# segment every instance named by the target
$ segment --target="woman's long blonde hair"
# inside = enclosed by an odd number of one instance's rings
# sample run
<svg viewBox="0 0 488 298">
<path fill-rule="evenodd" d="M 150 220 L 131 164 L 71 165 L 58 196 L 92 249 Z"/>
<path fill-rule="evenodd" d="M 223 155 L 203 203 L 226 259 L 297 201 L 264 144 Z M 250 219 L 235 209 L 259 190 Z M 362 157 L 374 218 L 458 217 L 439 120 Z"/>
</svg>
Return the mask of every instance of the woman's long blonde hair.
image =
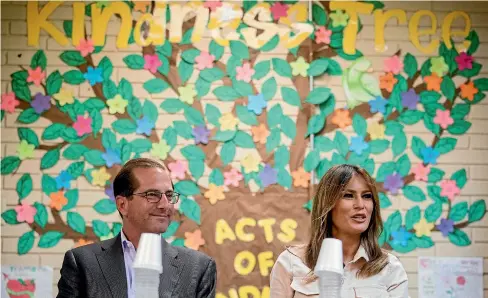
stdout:
<svg viewBox="0 0 488 298">
<path fill-rule="evenodd" d="M 374 180 L 365 170 L 357 166 L 353 165 L 341 164 L 343 165 L 337 165 L 328 170 L 319 183 L 316 194 L 313 201 L 313 205 L 311 215 L 311 233 L 305 256 L 306 265 L 313 270 L 316 264 L 320 250 L 322 242 L 325 238 L 332 237 L 332 228 L 333 228 L 331 211 L 334 207 L 337 201 L 342 198 L 343 192 L 353 175 L 357 175 L 363 178 L 369 186 L 373 196 L 374 205 L 371 220 L 368 229 L 361 234 L 361 244 L 364 248 L 368 256 L 369 260 L 358 272 L 358 278 L 366 278 L 378 274 L 388 263 L 388 259 L 387 254 L 383 252 L 379 245 L 377 240 L 383 229 L 383 224 L 380 211 L 379 199 Z"/>
</svg>

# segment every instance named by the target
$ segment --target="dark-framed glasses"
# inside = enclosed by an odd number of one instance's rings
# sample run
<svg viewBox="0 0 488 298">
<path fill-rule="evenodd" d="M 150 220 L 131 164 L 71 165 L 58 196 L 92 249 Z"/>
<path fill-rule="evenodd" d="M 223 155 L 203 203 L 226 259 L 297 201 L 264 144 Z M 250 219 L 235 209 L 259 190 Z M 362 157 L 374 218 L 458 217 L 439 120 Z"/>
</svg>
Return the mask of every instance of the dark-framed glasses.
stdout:
<svg viewBox="0 0 488 298">
<path fill-rule="evenodd" d="M 145 191 L 147 192 L 138 193 L 134 193 L 131 195 L 135 195 L 143 197 L 149 202 L 152 203 L 158 203 L 164 195 L 169 203 L 174 204 L 178 202 L 180 194 L 176 192 L 172 191 L 167 191 L 163 193 L 158 191 Z"/>
</svg>

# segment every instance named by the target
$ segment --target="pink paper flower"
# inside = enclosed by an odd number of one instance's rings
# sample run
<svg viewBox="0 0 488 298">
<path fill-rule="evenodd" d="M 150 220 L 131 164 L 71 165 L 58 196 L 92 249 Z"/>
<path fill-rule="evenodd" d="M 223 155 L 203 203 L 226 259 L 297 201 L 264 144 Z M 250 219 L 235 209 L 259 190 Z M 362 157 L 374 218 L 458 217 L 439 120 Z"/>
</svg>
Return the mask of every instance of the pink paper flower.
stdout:
<svg viewBox="0 0 488 298">
<path fill-rule="evenodd" d="M 162 63 L 159 59 L 158 55 L 154 54 L 150 55 L 151 54 L 147 54 L 143 56 L 145 61 L 144 69 L 148 70 L 152 73 L 154 74 L 156 73 L 158 68 L 162 65 Z"/>
<path fill-rule="evenodd" d="M 460 71 L 464 70 L 465 69 L 472 69 L 473 65 L 472 66 L 473 61 L 473 57 L 464 52 L 461 52 L 455 59 L 456 62 Z"/>
<path fill-rule="evenodd" d="M 16 107 L 20 105 L 20 103 L 17 99 L 16 101 L 15 94 L 12 92 L 4 94 L 3 94 L 1 98 L 2 99 L 1 104 L 1 110 L 3 110 L 9 113 L 13 113 L 14 112 Z"/>
<path fill-rule="evenodd" d="M 415 180 L 420 181 L 428 181 L 428 176 L 430 172 L 430 168 L 431 169 L 429 165 L 425 166 L 421 163 L 417 165 L 412 171 L 413 172 L 415 176 Z"/>
<path fill-rule="evenodd" d="M 450 116 L 450 112 L 449 110 L 443 111 L 439 109 L 436 111 L 436 115 L 434 119 L 433 120 L 434 123 L 440 125 L 440 126 L 442 129 L 446 129 L 449 125 L 453 124 L 454 122 L 453 118 Z"/>
<path fill-rule="evenodd" d="M 455 197 L 456 196 L 460 194 L 460 190 L 458 186 L 456 185 L 456 181 L 452 180 L 445 180 L 440 183 L 441 191 L 440 195 L 443 196 L 448 197 L 449 200 L 453 201 Z"/>
<path fill-rule="evenodd" d="M 26 222 L 30 224 L 34 222 L 34 216 L 36 215 L 37 209 L 25 201 L 23 201 L 21 205 L 16 205 L 15 210 L 17 213 L 17 221 L 22 222 Z"/>
<path fill-rule="evenodd" d="M 46 72 L 42 71 L 41 67 L 39 66 L 35 69 L 28 69 L 28 73 L 27 82 L 33 82 L 36 86 L 40 86 L 41 85 L 41 81 L 46 77 Z"/>
<path fill-rule="evenodd" d="M 218 1 L 205 1 L 203 4 L 203 5 L 205 8 L 209 8 L 211 11 L 215 11 L 217 8 L 222 6 L 222 2 Z"/>
<path fill-rule="evenodd" d="M 81 39 L 79 43 L 76 47 L 77 50 L 80 51 L 81 55 L 84 57 L 85 57 L 94 52 L 94 44 L 92 40 L 90 39 Z"/>
<path fill-rule="evenodd" d="M 287 14 L 288 6 L 288 5 L 280 3 L 281 2 L 274 2 L 276 3 L 270 8 L 273 18 L 275 21 L 280 19 L 282 17 L 287 17 L 288 13 Z"/>
<path fill-rule="evenodd" d="M 321 26 L 315 33 L 315 40 L 317 44 L 324 43 L 324 44 L 328 44 L 330 43 L 330 39 L 332 32 L 331 30 L 327 30 L 324 26 Z"/>
<path fill-rule="evenodd" d="M 202 70 L 207 68 L 211 68 L 213 67 L 213 63 L 215 59 L 215 56 L 205 51 L 202 51 L 199 56 L 198 56 L 195 58 L 196 66 L 197 69 Z"/>
<path fill-rule="evenodd" d="M 384 62 L 384 71 L 387 72 L 391 72 L 396 75 L 400 73 L 405 65 L 403 63 L 398 56 L 394 55 L 394 56 L 385 59 Z"/>
<path fill-rule="evenodd" d="M 245 82 L 248 83 L 250 82 L 255 72 L 255 70 L 251 68 L 251 66 L 249 62 L 245 62 L 242 66 L 237 66 L 236 69 L 236 80 L 240 80 Z"/>
<path fill-rule="evenodd" d="M 185 175 L 188 170 L 188 163 L 189 162 L 185 161 L 178 160 L 174 162 L 168 164 L 168 168 L 169 168 L 171 174 L 171 178 L 174 179 L 176 178 L 181 180 L 185 178 Z"/>
<path fill-rule="evenodd" d="M 237 187 L 239 186 L 239 182 L 242 181 L 243 177 L 243 176 L 238 170 L 234 168 L 227 172 L 224 172 L 224 182 L 225 186 L 227 186 L 231 185 L 235 187 Z"/>
<path fill-rule="evenodd" d="M 77 116 L 77 121 L 73 124 L 73 128 L 76 130 L 78 136 L 80 136 L 80 137 L 88 133 L 91 133 L 92 131 L 92 126 L 91 128 L 92 122 L 92 118 L 88 117 L 86 118 L 82 116 Z"/>
</svg>

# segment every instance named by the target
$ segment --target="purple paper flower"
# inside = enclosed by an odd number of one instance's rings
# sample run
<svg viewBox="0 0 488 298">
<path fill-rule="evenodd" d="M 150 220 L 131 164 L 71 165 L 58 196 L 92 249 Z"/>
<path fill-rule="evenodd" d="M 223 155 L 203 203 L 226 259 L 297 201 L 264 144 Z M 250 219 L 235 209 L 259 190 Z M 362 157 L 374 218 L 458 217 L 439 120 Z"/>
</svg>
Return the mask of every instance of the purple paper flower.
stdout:
<svg viewBox="0 0 488 298">
<path fill-rule="evenodd" d="M 388 102 L 387 100 L 380 96 L 378 96 L 373 100 L 371 100 L 368 102 L 370 106 L 370 112 L 373 113 L 380 112 L 378 113 L 384 114 L 386 110 L 386 106 Z"/>
<path fill-rule="evenodd" d="M 365 150 L 369 148 L 369 147 L 368 143 L 364 141 L 363 137 L 359 136 L 357 136 L 351 138 L 351 144 L 349 148 L 349 150 L 354 152 L 358 155 L 361 155 L 364 149 Z"/>
<path fill-rule="evenodd" d="M 102 69 L 100 68 L 94 68 L 90 66 L 89 66 L 86 73 L 84 73 L 84 78 L 90 82 L 88 83 L 92 86 L 96 84 L 96 83 L 100 83 L 103 82 L 102 73 Z"/>
<path fill-rule="evenodd" d="M 121 162 L 120 152 L 109 148 L 105 151 L 107 152 L 102 154 L 102 158 L 105 160 L 107 167 L 111 167 L 115 164 L 121 164 L 122 160 Z"/>
<path fill-rule="evenodd" d="M 49 110 L 51 106 L 51 101 L 50 103 L 51 97 L 47 95 L 46 96 L 41 93 L 38 92 L 35 96 L 33 102 L 32 100 L 31 105 L 34 109 L 37 114 L 40 114 L 47 110 Z"/>
<path fill-rule="evenodd" d="M 70 187 L 70 181 L 74 178 L 68 172 L 63 170 L 63 171 L 60 172 L 59 176 L 58 176 L 55 178 L 56 184 L 58 190 L 63 188 L 65 189 L 69 189 Z"/>
<path fill-rule="evenodd" d="M 440 152 L 439 152 L 431 147 L 426 147 L 421 149 L 421 154 L 423 158 L 423 162 L 427 164 L 433 164 L 433 165 L 437 164 L 437 159 L 440 155 Z"/>
<path fill-rule="evenodd" d="M 257 115 L 261 115 L 263 108 L 267 108 L 267 102 L 266 102 L 262 93 L 260 93 L 256 95 L 249 95 L 248 98 L 248 107 L 247 105 L 248 110 L 253 112 Z"/>
<path fill-rule="evenodd" d="M 437 225 L 437 229 L 441 232 L 444 237 L 447 237 L 449 233 L 453 232 L 454 230 L 454 221 L 450 219 L 441 219 L 441 221 L 439 225 Z"/>
<path fill-rule="evenodd" d="M 145 116 L 141 119 L 139 119 L 136 121 L 137 125 L 136 133 L 139 134 L 145 134 L 146 136 L 150 136 L 151 134 L 151 132 L 155 125 L 154 124 L 149 118 Z"/>
<path fill-rule="evenodd" d="M 399 192 L 397 191 L 404 186 L 404 183 L 402 178 L 400 174 L 396 173 L 387 176 L 384 182 L 384 188 L 390 192 L 391 194 L 395 195 Z"/>
<path fill-rule="evenodd" d="M 393 241 L 392 239 L 393 244 L 400 245 L 404 247 L 406 247 L 408 244 L 408 240 L 412 238 L 412 234 L 409 232 L 403 227 L 402 226 L 399 230 L 395 231 L 392 232 Z"/>
<path fill-rule="evenodd" d="M 113 184 L 109 184 L 111 185 L 109 187 L 105 189 L 105 193 L 109 198 L 111 200 L 115 202 L 114 192 L 113 188 Z"/>
<path fill-rule="evenodd" d="M 415 110 L 419 101 L 420 98 L 419 97 L 415 92 L 416 91 L 412 88 L 407 91 L 408 92 L 403 92 L 401 93 L 402 101 L 402 105 L 410 110 Z"/>
<path fill-rule="evenodd" d="M 277 181 L 277 177 L 278 171 L 272 168 L 270 165 L 266 164 L 265 166 L 259 174 L 259 178 L 260 178 L 264 188 L 268 186 L 276 183 Z"/>
<path fill-rule="evenodd" d="M 195 139 L 195 143 L 197 144 L 201 143 L 202 144 L 208 144 L 208 138 L 210 134 L 210 131 L 204 126 L 197 126 L 193 128 L 192 133 Z"/>
</svg>

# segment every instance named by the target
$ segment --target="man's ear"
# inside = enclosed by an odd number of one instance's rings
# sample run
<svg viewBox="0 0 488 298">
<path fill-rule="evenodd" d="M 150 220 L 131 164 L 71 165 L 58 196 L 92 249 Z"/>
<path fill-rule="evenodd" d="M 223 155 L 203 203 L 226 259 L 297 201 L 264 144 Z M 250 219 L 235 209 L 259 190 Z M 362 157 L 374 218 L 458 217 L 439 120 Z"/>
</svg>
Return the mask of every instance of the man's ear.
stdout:
<svg viewBox="0 0 488 298">
<path fill-rule="evenodd" d="M 118 210 L 124 217 L 127 215 L 129 207 L 128 205 L 128 201 L 130 201 L 125 197 L 120 195 L 115 198 L 116 204 Z"/>
</svg>

